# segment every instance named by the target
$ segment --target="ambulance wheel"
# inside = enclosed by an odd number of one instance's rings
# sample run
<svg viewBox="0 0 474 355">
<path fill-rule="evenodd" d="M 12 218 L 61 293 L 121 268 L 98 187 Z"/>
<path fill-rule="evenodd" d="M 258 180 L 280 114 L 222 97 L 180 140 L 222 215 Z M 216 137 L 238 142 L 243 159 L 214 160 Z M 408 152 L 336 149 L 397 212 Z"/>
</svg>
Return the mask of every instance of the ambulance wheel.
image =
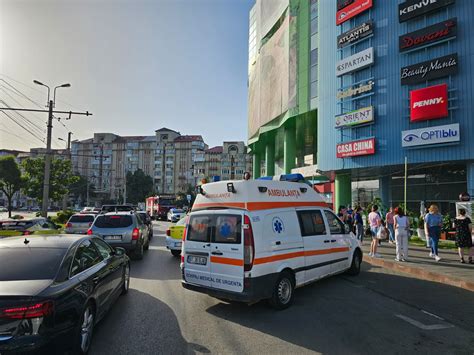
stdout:
<svg viewBox="0 0 474 355">
<path fill-rule="evenodd" d="M 272 296 L 269 301 L 271 306 L 276 309 L 281 310 L 288 308 L 293 302 L 294 296 L 294 279 L 292 274 L 287 271 L 283 271 L 279 276 L 275 284 Z"/>
<path fill-rule="evenodd" d="M 171 254 L 175 257 L 179 257 L 181 254 L 181 250 L 171 250 Z"/>
<path fill-rule="evenodd" d="M 360 267 L 362 260 L 362 255 L 360 251 L 360 250 L 357 249 L 354 253 L 351 265 L 347 272 L 348 275 L 355 276 L 359 274 L 360 272 Z"/>
</svg>

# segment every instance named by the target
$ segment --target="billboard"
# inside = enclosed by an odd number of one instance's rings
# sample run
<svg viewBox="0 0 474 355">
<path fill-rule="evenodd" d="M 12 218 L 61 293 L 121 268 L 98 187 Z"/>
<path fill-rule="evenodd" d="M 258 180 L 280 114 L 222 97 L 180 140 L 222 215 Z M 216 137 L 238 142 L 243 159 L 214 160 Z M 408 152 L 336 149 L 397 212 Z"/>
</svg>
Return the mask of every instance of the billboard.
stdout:
<svg viewBox="0 0 474 355">
<path fill-rule="evenodd" d="M 456 0 L 410 0 L 403 3 L 399 4 L 399 22 L 401 23 L 411 19 L 437 10 L 448 5 L 453 4 Z"/>
<path fill-rule="evenodd" d="M 399 37 L 399 48 L 400 52 L 404 52 L 410 50 L 423 46 L 456 37 L 457 33 L 457 18 L 453 18 L 448 20 L 429 26 L 420 30 L 405 34 Z"/>
<path fill-rule="evenodd" d="M 402 147 L 409 147 L 427 145 L 440 144 L 451 143 L 460 141 L 460 127 L 458 123 L 454 124 L 433 127 L 418 129 L 403 131 L 402 134 Z"/>
<path fill-rule="evenodd" d="M 337 144 L 336 149 L 336 157 L 339 158 L 354 157 L 356 156 L 371 155 L 375 154 L 375 138 L 366 138 L 368 139 L 363 139 L 355 141 Z"/>
<path fill-rule="evenodd" d="M 453 54 L 437 58 L 402 68 L 401 69 L 401 84 L 405 85 L 421 83 L 432 80 L 456 74 L 457 72 L 458 59 L 457 52 Z"/>
<path fill-rule="evenodd" d="M 338 48 L 342 48 L 346 46 L 356 42 L 372 34 L 373 32 L 374 25 L 373 21 L 368 21 L 348 31 L 343 33 L 337 37 L 337 44 Z"/>
<path fill-rule="evenodd" d="M 345 22 L 363 12 L 371 8 L 373 4 L 372 0 L 355 0 L 350 4 L 342 9 L 337 11 L 336 16 L 336 25 L 339 25 Z"/>
<path fill-rule="evenodd" d="M 368 80 L 370 81 L 365 81 L 355 86 L 352 86 L 346 89 L 342 89 L 337 92 L 336 97 L 337 99 L 342 100 L 347 98 L 356 97 L 360 95 L 372 92 L 375 84 L 376 83 L 372 80 Z"/>
<path fill-rule="evenodd" d="M 373 122 L 374 118 L 373 111 L 373 106 L 366 107 L 356 110 L 340 115 L 336 116 L 336 120 L 335 127 L 337 128 L 349 126 L 353 126 L 361 124 Z"/>
<path fill-rule="evenodd" d="M 340 76 L 346 74 L 362 69 L 374 63 L 374 52 L 373 47 L 371 47 L 341 60 L 336 63 L 336 76 Z"/>
<path fill-rule="evenodd" d="M 410 94 L 410 119 L 412 122 L 440 118 L 448 116 L 448 91 L 446 83 L 429 87 L 411 91 Z"/>
</svg>

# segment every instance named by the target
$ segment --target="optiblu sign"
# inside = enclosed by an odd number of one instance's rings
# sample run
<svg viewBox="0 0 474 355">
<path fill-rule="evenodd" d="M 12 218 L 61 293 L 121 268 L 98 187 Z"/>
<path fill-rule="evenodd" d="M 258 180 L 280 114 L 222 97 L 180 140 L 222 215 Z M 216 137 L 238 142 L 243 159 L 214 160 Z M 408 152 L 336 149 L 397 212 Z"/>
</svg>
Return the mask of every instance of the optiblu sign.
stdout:
<svg viewBox="0 0 474 355">
<path fill-rule="evenodd" d="M 445 143 L 460 142 L 460 129 L 459 124 L 449 124 L 451 125 L 446 125 L 413 130 L 403 131 L 402 134 L 402 147 L 408 147 L 426 145 L 441 144 Z"/>
<path fill-rule="evenodd" d="M 358 70 L 362 69 L 374 63 L 374 52 L 373 47 L 367 49 L 357 53 L 351 56 L 341 60 L 336 63 L 336 76 L 340 76 Z"/>
</svg>

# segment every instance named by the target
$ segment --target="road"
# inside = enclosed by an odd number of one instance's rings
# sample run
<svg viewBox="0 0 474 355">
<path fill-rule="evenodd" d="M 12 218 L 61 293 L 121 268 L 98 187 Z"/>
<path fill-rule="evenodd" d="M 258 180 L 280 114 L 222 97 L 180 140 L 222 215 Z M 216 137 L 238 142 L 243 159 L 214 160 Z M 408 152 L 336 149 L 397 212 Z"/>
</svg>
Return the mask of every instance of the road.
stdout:
<svg viewBox="0 0 474 355">
<path fill-rule="evenodd" d="M 183 354 L 205 353 L 228 354 L 293 354 L 314 353 L 337 354 L 392 354 L 401 353 L 460 354 L 474 354 L 474 293 L 448 286 L 414 279 L 363 263 L 363 272 L 357 277 L 337 276 L 297 290 L 294 305 L 287 310 L 277 311 L 270 308 L 263 302 L 250 306 L 242 304 L 228 304 L 201 294 L 183 289 L 180 283 L 179 259 L 172 257 L 165 247 L 164 232 L 168 223 L 155 223 L 155 237 L 148 252 L 143 260 L 133 262 L 131 269 L 132 280 L 129 293 L 119 299 L 105 319 L 98 325 L 95 331 L 91 354 L 160 354 L 164 353 Z"/>
</svg>

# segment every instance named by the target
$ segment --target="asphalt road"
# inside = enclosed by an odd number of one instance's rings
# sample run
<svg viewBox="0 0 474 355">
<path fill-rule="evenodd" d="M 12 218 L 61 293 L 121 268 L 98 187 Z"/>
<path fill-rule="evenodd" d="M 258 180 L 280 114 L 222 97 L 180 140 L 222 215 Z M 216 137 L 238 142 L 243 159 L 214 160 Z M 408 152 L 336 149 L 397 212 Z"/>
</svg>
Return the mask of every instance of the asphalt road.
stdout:
<svg viewBox="0 0 474 355">
<path fill-rule="evenodd" d="M 250 306 L 236 303 L 228 304 L 201 294 L 183 289 L 180 283 L 179 259 L 174 257 L 165 248 L 164 233 L 167 223 L 155 224 L 155 237 L 144 260 L 132 262 L 131 272 L 132 278 L 129 293 L 119 299 L 108 315 L 97 327 L 95 331 L 91 354 L 184 354 L 205 353 L 228 354 L 292 354 L 313 353 L 336 354 L 474 354 L 474 294 L 457 288 L 410 278 L 404 275 L 363 264 L 363 271 L 358 277 L 336 276 L 297 290 L 294 305 L 285 311 L 274 311 L 263 302 Z"/>
</svg>

